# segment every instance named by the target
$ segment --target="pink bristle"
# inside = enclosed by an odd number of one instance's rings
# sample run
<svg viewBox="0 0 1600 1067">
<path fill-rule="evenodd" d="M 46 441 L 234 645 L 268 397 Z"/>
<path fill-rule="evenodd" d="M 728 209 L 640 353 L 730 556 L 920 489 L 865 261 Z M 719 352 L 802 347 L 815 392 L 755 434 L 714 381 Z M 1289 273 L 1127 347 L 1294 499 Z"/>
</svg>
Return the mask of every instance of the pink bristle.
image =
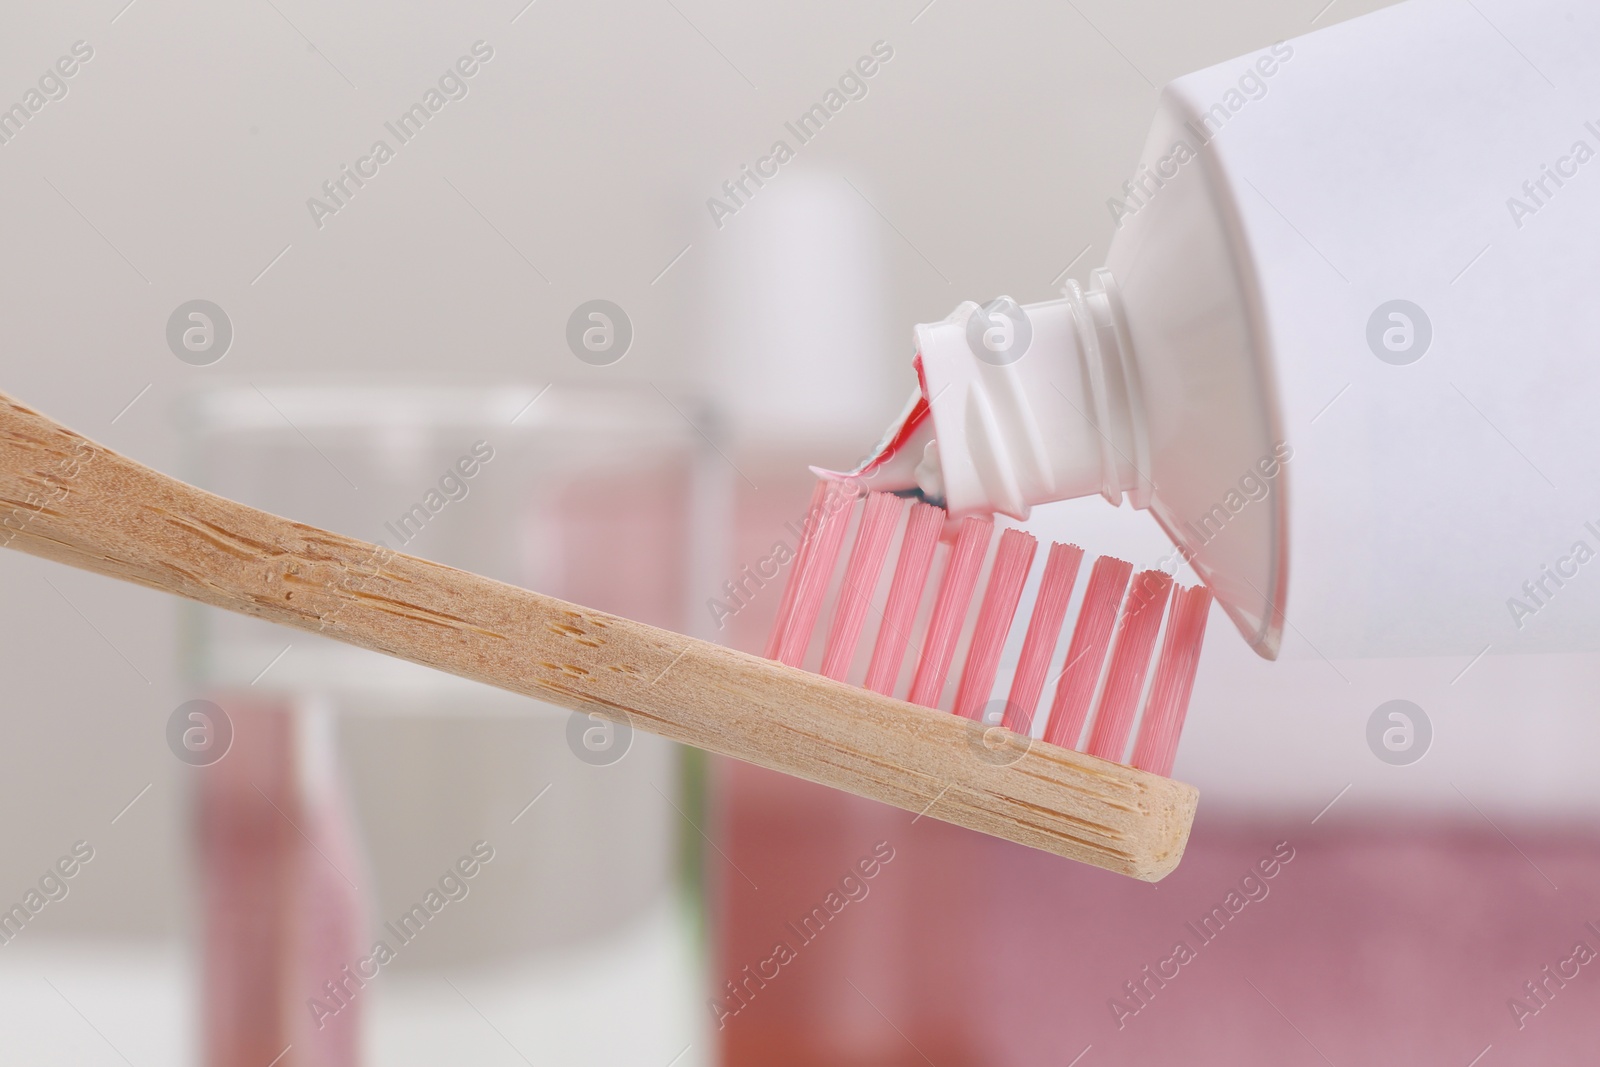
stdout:
<svg viewBox="0 0 1600 1067">
<path fill-rule="evenodd" d="M 1173 582 L 1170 576 L 1160 571 L 1142 571 L 1135 577 L 1125 602 L 1116 641 L 1087 751 L 1091 755 L 1122 763 Z"/>
<path fill-rule="evenodd" d="M 958 687 L 954 708 L 955 713 L 976 721 L 981 720 L 993 686 L 1004 644 L 1014 620 L 1022 592 L 1037 549 L 1037 539 L 1019 530 L 1007 529 L 1002 533 Z"/>
<path fill-rule="evenodd" d="M 867 497 L 855 541 L 848 559 L 833 620 L 828 633 L 821 669 L 822 675 L 837 680 L 844 680 L 854 657 L 857 641 L 881 573 L 903 506 L 902 499 L 887 493 L 872 493 Z"/>
<path fill-rule="evenodd" d="M 946 516 L 942 509 L 919 501 L 913 504 L 909 514 L 896 566 L 864 684 L 865 689 L 892 697 L 910 640 L 913 624 L 922 598 Z"/>
<path fill-rule="evenodd" d="M 1084 551 L 1076 545 L 1053 543 L 1049 552 L 1032 613 L 1006 704 L 1002 725 L 1018 734 L 1031 735 L 1034 713 L 1042 693 L 1050 661 L 1059 638 Z"/>
<path fill-rule="evenodd" d="M 1099 557 L 1093 566 L 1047 722 L 1045 741 L 1067 749 L 1075 749 L 1084 726 L 1110 642 L 1118 608 L 1132 571 L 1132 564 L 1112 557 Z"/>
<path fill-rule="evenodd" d="M 936 707 L 943 691 L 959 637 L 969 611 L 979 575 L 993 532 L 993 522 L 972 515 L 963 521 L 942 578 L 908 700 L 927 707 Z"/>
<path fill-rule="evenodd" d="M 821 513 L 817 520 L 809 551 L 796 565 L 799 569 L 798 584 L 792 611 L 777 659 L 791 666 L 800 666 L 807 652 L 849 523 L 856 492 L 844 483 L 832 482 L 828 486 Z"/>
<path fill-rule="evenodd" d="M 765 652 L 766 659 L 777 659 L 792 617 L 795 602 L 806 560 L 810 554 L 824 510 L 829 483 L 820 479 L 815 486 L 802 528 L 802 537 L 791 566 Z"/>
<path fill-rule="evenodd" d="M 1179 738 L 1183 728 L 1196 674 L 1211 603 L 1211 595 L 1207 589 L 1200 586 L 1176 591 L 1166 634 L 1131 762 L 1134 767 L 1167 777 L 1171 774 Z"/>
</svg>

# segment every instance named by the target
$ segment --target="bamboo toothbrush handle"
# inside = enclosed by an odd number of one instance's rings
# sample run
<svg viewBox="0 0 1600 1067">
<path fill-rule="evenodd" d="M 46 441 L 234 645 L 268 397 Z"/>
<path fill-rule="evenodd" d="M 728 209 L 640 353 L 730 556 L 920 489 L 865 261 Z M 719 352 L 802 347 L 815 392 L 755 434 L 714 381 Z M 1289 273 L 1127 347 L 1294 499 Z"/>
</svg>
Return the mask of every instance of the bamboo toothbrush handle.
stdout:
<svg viewBox="0 0 1600 1067">
<path fill-rule="evenodd" d="M 567 707 L 597 712 L 673 739 L 1141 879 L 1157 881 L 1178 864 L 1192 823 L 1198 793 L 1189 785 L 1014 735 L 995 751 L 970 720 L 898 701 L 743 653 L 572 604 L 255 510 L 172 479 L 93 443 L 0 393 L 0 545 L 308 631 Z"/>
</svg>

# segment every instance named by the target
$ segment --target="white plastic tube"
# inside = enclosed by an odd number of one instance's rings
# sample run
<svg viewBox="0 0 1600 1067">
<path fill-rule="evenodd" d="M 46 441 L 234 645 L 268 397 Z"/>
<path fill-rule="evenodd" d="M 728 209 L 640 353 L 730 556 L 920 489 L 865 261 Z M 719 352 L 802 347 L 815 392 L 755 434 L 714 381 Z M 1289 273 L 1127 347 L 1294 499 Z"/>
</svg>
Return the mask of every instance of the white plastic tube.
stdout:
<svg viewBox="0 0 1600 1067">
<path fill-rule="evenodd" d="M 1054 302 L 962 306 L 946 321 L 917 327 L 923 394 L 931 402 L 931 442 L 914 477 L 959 514 L 995 511 L 1023 518 L 1032 504 L 1098 493 L 1148 509 L 1212 590 L 1252 647 L 1271 659 L 1288 629 L 1323 656 L 1415 655 L 1600 649 L 1600 450 L 1591 431 L 1600 409 L 1600 105 L 1599 8 L 1570 0 L 1413 0 L 1179 79 L 1164 90 L 1139 168 L 1109 207 L 1118 226 L 1104 269 Z"/>
</svg>

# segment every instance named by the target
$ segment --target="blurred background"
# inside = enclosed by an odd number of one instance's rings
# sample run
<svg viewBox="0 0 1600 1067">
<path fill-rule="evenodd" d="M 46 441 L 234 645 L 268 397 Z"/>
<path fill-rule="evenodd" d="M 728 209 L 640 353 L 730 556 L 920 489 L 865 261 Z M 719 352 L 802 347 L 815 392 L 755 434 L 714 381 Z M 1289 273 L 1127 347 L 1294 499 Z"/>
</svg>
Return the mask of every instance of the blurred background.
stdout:
<svg viewBox="0 0 1600 1067">
<path fill-rule="evenodd" d="M 1591 1048 L 1600 986 L 1576 946 L 1600 948 L 1599 721 L 1567 710 L 1600 680 L 1593 655 L 1262 663 L 1216 612 L 1176 773 L 1204 797 L 1184 866 L 1149 886 L 545 707 L 12 553 L 0 553 L 0 648 L 9 694 L 0 709 L 0 906 L 43 898 L 0 942 L 0 1037 L 8 1064 L 730 1064 L 1557 1063 Z M 812 465 L 849 466 L 893 417 L 912 388 L 910 329 L 970 298 L 1044 299 L 1102 262 L 1113 228 L 1106 206 L 1136 163 L 1160 85 L 1176 76 L 1382 6 L 1365 0 L 969 4 L 951 0 L 761 7 L 697 0 L 417 4 L 115 0 L 13 8 L 0 40 L 0 105 L 24 104 L 26 118 L 0 116 L 1 390 L 135 459 L 261 508 L 755 652 L 777 608 L 774 584 L 731 615 L 711 605 L 805 515 Z M 1147 516 L 1092 500 L 1040 509 L 1035 530 L 1151 566 L 1171 550 Z M 729 989 L 865 857 L 888 855 L 867 894 L 742 1005 Z M 1197 922 L 1271 857 L 1269 889 L 1165 984 L 1147 979 Z M 1425 711 L 1432 729 L 1416 761 L 1386 762 L 1367 742 L 1374 709 L 1400 698 Z M 802 140 L 788 126 L 866 65 L 837 115 Z"/>
</svg>

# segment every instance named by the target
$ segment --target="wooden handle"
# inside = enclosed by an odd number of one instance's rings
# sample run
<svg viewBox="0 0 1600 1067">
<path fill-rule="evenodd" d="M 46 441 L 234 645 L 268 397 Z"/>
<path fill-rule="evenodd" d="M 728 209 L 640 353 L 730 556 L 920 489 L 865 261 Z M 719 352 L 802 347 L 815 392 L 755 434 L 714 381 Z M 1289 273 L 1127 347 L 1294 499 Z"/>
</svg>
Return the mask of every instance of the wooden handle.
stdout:
<svg viewBox="0 0 1600 1067">
<path fill-rule="evenodd" d="M 0 393 L 0 543 L 22 551 L 315 633 L 574 709 L 593 711 L 672 739 L 1141 879 L 1157 881 L 1178 864 L 1192 823 L 1198 795 L 1192 786 L 873 693 L 736 651 L 572 604 L 255 510 L 169 478 L 91 442 Z"/>
</svg>

